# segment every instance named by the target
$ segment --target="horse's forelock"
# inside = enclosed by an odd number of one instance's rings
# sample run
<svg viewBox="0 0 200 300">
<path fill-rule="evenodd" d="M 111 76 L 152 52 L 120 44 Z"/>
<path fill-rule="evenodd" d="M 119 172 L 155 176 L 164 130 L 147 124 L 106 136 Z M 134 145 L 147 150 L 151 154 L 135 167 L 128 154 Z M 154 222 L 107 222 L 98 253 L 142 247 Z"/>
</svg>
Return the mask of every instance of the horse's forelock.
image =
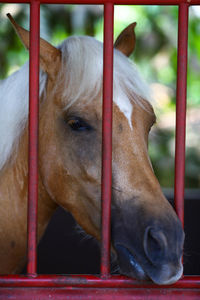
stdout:
<svg viewBox="0 0 200 300">
<path fill-rule="evenodd" d="M 78 101 L 90 101 L 96 98 L 101 89 L 102 83 L 103 56 L 102 48 L 102 44 L 92 38 L 88 37 L 69 37 L 60 47 L 62 54 L 62 67 L 65 78 L 65 87 L 63 90 L 63 98 L 66 103 L 66 108 L 70 107 L 73 104 Z"/>
<path fill-rule="evenodd" d="M 60 46 L 62 53 L 62 66 L 65 77 L 65 88 L 63 91 L 63 99 L 65 99 L 66 105 L 66 109 L 78 101 L 91 101 L 101 94 L 102 90 L 103 70 L 103 44 L 93 38 L 83 36 L 79 37 L 75 36 L 76 37 L 71 37 L 64 41 Z M 151 101 L 149 89 L 148 87 L 141 78 L 134 64 L 122 54 L 116 50 L 114 52 L 114 72 L 113 95 L 114 101 L 119 107 L 122 112 L 124 112 L 130 123 L 130 110 L 132 101 L 143 107 L 141 98 Z"/>
</svg>

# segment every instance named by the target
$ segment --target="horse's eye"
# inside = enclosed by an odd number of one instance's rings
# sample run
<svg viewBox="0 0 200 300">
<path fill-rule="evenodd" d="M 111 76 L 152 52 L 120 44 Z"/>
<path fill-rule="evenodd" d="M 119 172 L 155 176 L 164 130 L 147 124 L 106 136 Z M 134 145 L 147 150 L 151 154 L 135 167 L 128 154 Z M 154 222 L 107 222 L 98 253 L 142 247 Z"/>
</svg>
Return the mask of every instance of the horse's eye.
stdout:
<svg viewBox="0 0 200 300">
<path fill-rule="evenodd" d="M 92 129 L 92 127 L 82 119 L 77 117 L 75 118 L 71 118 L 73 119 L 68 120 L 68 124 L 71 128 L 72 130 L 77 131 L 88 131 Z"/>
</svg>

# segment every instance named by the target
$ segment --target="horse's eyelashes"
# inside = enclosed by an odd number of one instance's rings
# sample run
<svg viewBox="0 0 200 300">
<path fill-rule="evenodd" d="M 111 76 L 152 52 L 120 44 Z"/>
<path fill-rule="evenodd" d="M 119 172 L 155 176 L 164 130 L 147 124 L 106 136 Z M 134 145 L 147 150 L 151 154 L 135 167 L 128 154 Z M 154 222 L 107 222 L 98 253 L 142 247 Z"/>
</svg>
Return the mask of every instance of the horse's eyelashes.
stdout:
<svg viewBox="0 0 200 300">
<path fill-rule="evenodd" d="M 71 129 L 75 131 L 88 131 L 92 129 L 92 128 L 87 122 L 80 118 L 72 118 L 67 121 L 67 122 Z"/>
</svg>

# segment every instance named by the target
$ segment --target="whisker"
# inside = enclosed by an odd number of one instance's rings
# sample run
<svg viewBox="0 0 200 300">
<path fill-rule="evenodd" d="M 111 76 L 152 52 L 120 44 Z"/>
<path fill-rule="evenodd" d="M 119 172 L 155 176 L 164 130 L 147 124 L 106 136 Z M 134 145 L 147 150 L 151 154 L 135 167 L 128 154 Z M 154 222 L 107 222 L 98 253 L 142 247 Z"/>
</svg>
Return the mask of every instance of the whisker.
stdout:
<svg viewBox="0 0 200 300">
<path fill-rule="evenodd" d="M 76 224 L 75 227 L 76 232 L 80 235 L 81 239 L 80 242 L 83 242 L 87 240 L 91 240 L 95 238 L 94 237 L 88 234 L 84 231 L 80 225 Z"/>
<path fill-rule="evenodd" d="M 111 274 L 119 274 L 120 272 L 120 267 L 119 266 L 115 266 L 115 268 L 111 268 Z"/>
<path fill-rule="evenodd" d="M 124 192 L 118 188 L 117 188 L 113 186 L 112 185 L 112 189 L 122 193 Z"/>
</svg>

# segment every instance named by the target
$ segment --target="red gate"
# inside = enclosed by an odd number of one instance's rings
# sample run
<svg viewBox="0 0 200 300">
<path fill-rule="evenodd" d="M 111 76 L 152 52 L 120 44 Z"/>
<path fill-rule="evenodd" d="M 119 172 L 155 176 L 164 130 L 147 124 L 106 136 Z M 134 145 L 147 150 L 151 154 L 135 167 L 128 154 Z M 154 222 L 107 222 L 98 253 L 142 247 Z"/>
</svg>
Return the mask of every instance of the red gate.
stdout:
<svg viewBox="0 0 200 300">
<path fill-rule="evenodd" d="M 186 276 L 171 286 L 157 286 L 152 283 L 144 283 L 122 276 L 111 276 L 109 267 L 110 263 L 110 233 L 111 181 L 112 169 L 111 164 L 112 146 L 112 92 L 113 70 L 113 26 L 114 6 L 119 4 L 128 5 L 179 5 L 178 40 L 178 63 L 177 86 L 176 127 L 175 185 L 175 204 L 177 213 L 183 224 L 184 221 L 184 196 L 185 142 L 186 101 L 187 79 L 187 54 L 188 32 L 188 10 L 190 5 L 200 5 L 200 0 L 74 0 L 18 0 L 17 3 L 30 3 L 30 77 L 29 106 L 30 113 L 29 122 L 29 185 L 28 214 L 28 260 L 27 275 L 12 275 L 0 276 L 0 299 L 43 299 L 157 299 L 200 299 L 200 276 Z M 40 6 L 44 3 L 53 4 L 57 3 L 68 4 L 104 4 L 104 54 L 104 73 L 103 96 L 103 146 L 102 169 L 102 238 L 101 261 L 101 275 L 97 276 L 75 275 L 37 275 L 36 252 L 37 213 L 38 165 L 38 117 L 39 73 L 39 38 Z M 12 0 L 1 0 L 1 2 L 12 3 Z"/>
</svg>

